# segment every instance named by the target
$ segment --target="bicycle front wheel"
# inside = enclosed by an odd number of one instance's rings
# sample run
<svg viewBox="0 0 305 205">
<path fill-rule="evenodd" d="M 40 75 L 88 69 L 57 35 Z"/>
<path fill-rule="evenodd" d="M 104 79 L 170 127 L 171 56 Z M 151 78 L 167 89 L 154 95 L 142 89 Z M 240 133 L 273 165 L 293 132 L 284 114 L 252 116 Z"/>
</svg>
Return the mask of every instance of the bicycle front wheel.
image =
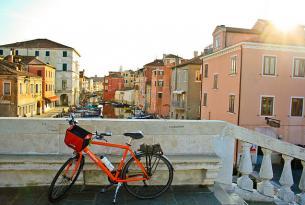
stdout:
<svg viewBox="0 0 305 205">
<path fill-rule="evenodd" d="M 164 156 L 159 154 L 149 155 L 144 154 L 140 154 L 136 156 L 141 163 L 142 163 L 146 170 L 149 176 L 148 180 L 139 181 L 135 181 L 125 182 L 124 186 L 129 193 L 138 198 L 143 199 L 150 199 L 155 198 L 159 196 L 166 191 L 167 191 L 171 184 L 173 179 L 173 168 L 171 164 Z M 122 178 L 127 180 L 133 177 L 144 177 L 144 174 L 133 158 L 130 158 L 124 167 L 122 171 Z"/>
<path fill-rule="evenodd" d="M 48 194 L 48 198 L 50 202 L 54 202 L 62 198 L 65 194 L 70 189 L 77 179 L 79 175 L 81 170 L 83 169 L 84 162 L 84 158 L 83 155 L 81 159 L 77 156 L 70 158 L 64 163 L 55 176 L 50 186 Z"/>
</svg>

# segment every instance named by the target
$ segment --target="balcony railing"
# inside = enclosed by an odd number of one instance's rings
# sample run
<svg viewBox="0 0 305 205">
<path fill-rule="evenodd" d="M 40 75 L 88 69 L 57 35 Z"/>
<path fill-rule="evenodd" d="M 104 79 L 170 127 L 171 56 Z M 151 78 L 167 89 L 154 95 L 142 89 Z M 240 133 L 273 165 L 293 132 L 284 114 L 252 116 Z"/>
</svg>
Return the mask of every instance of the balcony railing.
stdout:
<svg viewBox="0 0 305 205">
<path fill-rule="evenodd" d="M 173 104 L 171 105 L 177 109 L 184 109 L 185 107 L 185 101 L 174 101 L 171 103 Z"/>
</svg>

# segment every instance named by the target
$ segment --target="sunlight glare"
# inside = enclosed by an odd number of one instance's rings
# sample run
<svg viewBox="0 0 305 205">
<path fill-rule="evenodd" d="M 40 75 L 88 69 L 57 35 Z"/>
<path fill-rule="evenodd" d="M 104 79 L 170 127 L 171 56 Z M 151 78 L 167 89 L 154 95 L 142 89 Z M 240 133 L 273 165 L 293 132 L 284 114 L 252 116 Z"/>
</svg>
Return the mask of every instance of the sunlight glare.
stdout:
<svg viewBox="0 0 305 205">
<path fill-rule="evenodd" d="M 275 27 L 281 31 L 284 32 L 288 32 L 294 29 L 295 27 L 296 29 L 297 24 L 287 19 L 285 20 L 274 20 L 272 21 Z"/>
</svg>

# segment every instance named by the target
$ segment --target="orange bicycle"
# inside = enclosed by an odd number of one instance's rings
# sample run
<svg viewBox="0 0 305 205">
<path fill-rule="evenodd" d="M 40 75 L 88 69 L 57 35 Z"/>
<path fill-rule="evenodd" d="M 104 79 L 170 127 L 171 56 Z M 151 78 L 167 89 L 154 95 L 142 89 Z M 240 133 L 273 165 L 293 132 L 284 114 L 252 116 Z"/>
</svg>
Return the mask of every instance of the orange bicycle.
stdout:
<svg viewBox="0 0 305 205">
<path fill-rule="evenodd" d="M 166 191 L 167 191 L 171 184 L 173 179 L 173 166 L 163 153 L 160 144 L 151 145 L 141 144 L 139 151 L 133 151 L 131 148 L 131 144 L 133 140 L 140 139 L 144 137 L 142 132 L 134 132 L 124 133 L 124 136 L 130 137 L 130 138 L 126 145 L 110 143 L 104 138 L 107 136 L 112 136 L 111 132 L 101 133 L 91 133 L 78 126 L 72 114 L 69 120 L 70 127 L 66 131 L 65 144 L 75 150 L 73 156 L 64 163 L 55 176 L 50 186 L 48 194 L 48 198 L 50 202 L 54 202 L 60 200 L 70 189 L 77 179 L 84 165 L 85 160 L 84 156 L 88 156 L 101 170 L 107 174 L 110 184 L 105 187 L 101 192 L 104 192 L 114 185 L 116 186 L 113 202 L 115 204 L 117 200 L 117 196 L 120 188 L 123 185 L 129 193 L 138 198 L 143 199 L 151 199 L 159 196 Z M 100 146 L 112 147 L 122 149 L 122 158 L 116 169 L 108 159 L 104 156 L 96 156 L 88 147 L 89 144 Z M 130 157 L 125 164 L 125 162 L 128 154 Z"/>
</svg>

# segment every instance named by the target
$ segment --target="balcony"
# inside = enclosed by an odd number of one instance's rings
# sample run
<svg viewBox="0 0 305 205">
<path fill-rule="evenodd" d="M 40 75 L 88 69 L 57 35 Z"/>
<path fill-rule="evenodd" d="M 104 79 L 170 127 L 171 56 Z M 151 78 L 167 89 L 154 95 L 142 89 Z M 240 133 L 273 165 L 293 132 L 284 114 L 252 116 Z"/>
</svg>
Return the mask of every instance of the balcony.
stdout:
<svg viewBox="0 0 305 205">
<path fill-rule="evenodd" d="M 185 109 L 185 101 L 173 101 L 172 104 L 172 106 L 176 109 Z"/>
<path fill-rule="evenodd" d="M 104 119 L 80 119 L 79 124 L 87 130 L 111 130 L 114 135 L 107 140 L 117 143 L 125 144 L 126 140 L 122 133 L 141 129 L 145 135 L 144 139 L 134 141 L 132 147 L 136 150 L 141 143 L 160 143 L 165 153 L 172 162 L 175 169 L 173 185 L 212 185 L 214 194 L 217 200 L 224 203 L 233 200 L 257 201 L 261 204 L 267 202 L 282 204 L 305 204 L 305 171 L 300 168 L 300 182 L 294 180 L 293 175 L 295 170 L 291 166 L 291 161 L 298 158 L 305 167 L 305 149 L 223 121 L 187 120 L 126 120 Z M 68 126 L 65 119 L 46 119 L 0 118 L 0 142 L 1 146 L 0 153 L 0 187 L 37 186 L 48 185 L 59 168 L 72 152 L 63 142 L 65 131 Z M 86 164 L 76 184 L 98 185 L 107 184 L 107 178 L 99 172 L 96 166 L 87 159 Z M 254 188 L 253 178 L 254 174 L 250 148 L 252 144 L 262 147 L 263 155 L 257 176 L 257 188 Z M 242 145 L 238 165 L 240 175 L 233 184 L 233 169 L 235 154 L 236 139 Z M 279 170 L 280 175 L 278 182 L 274 174 L 271 157 L 273 153 L 281 156 L 283 163 L 283 168 Z M 89 146 L 94 152 L 106 154 L 113 162 L 117 162 L 121 157 L 115 149 L 100 149 L 93 146 Z M 290 189 L 296 183 L 301 194 L 296 194 Z"/>
</svg>

